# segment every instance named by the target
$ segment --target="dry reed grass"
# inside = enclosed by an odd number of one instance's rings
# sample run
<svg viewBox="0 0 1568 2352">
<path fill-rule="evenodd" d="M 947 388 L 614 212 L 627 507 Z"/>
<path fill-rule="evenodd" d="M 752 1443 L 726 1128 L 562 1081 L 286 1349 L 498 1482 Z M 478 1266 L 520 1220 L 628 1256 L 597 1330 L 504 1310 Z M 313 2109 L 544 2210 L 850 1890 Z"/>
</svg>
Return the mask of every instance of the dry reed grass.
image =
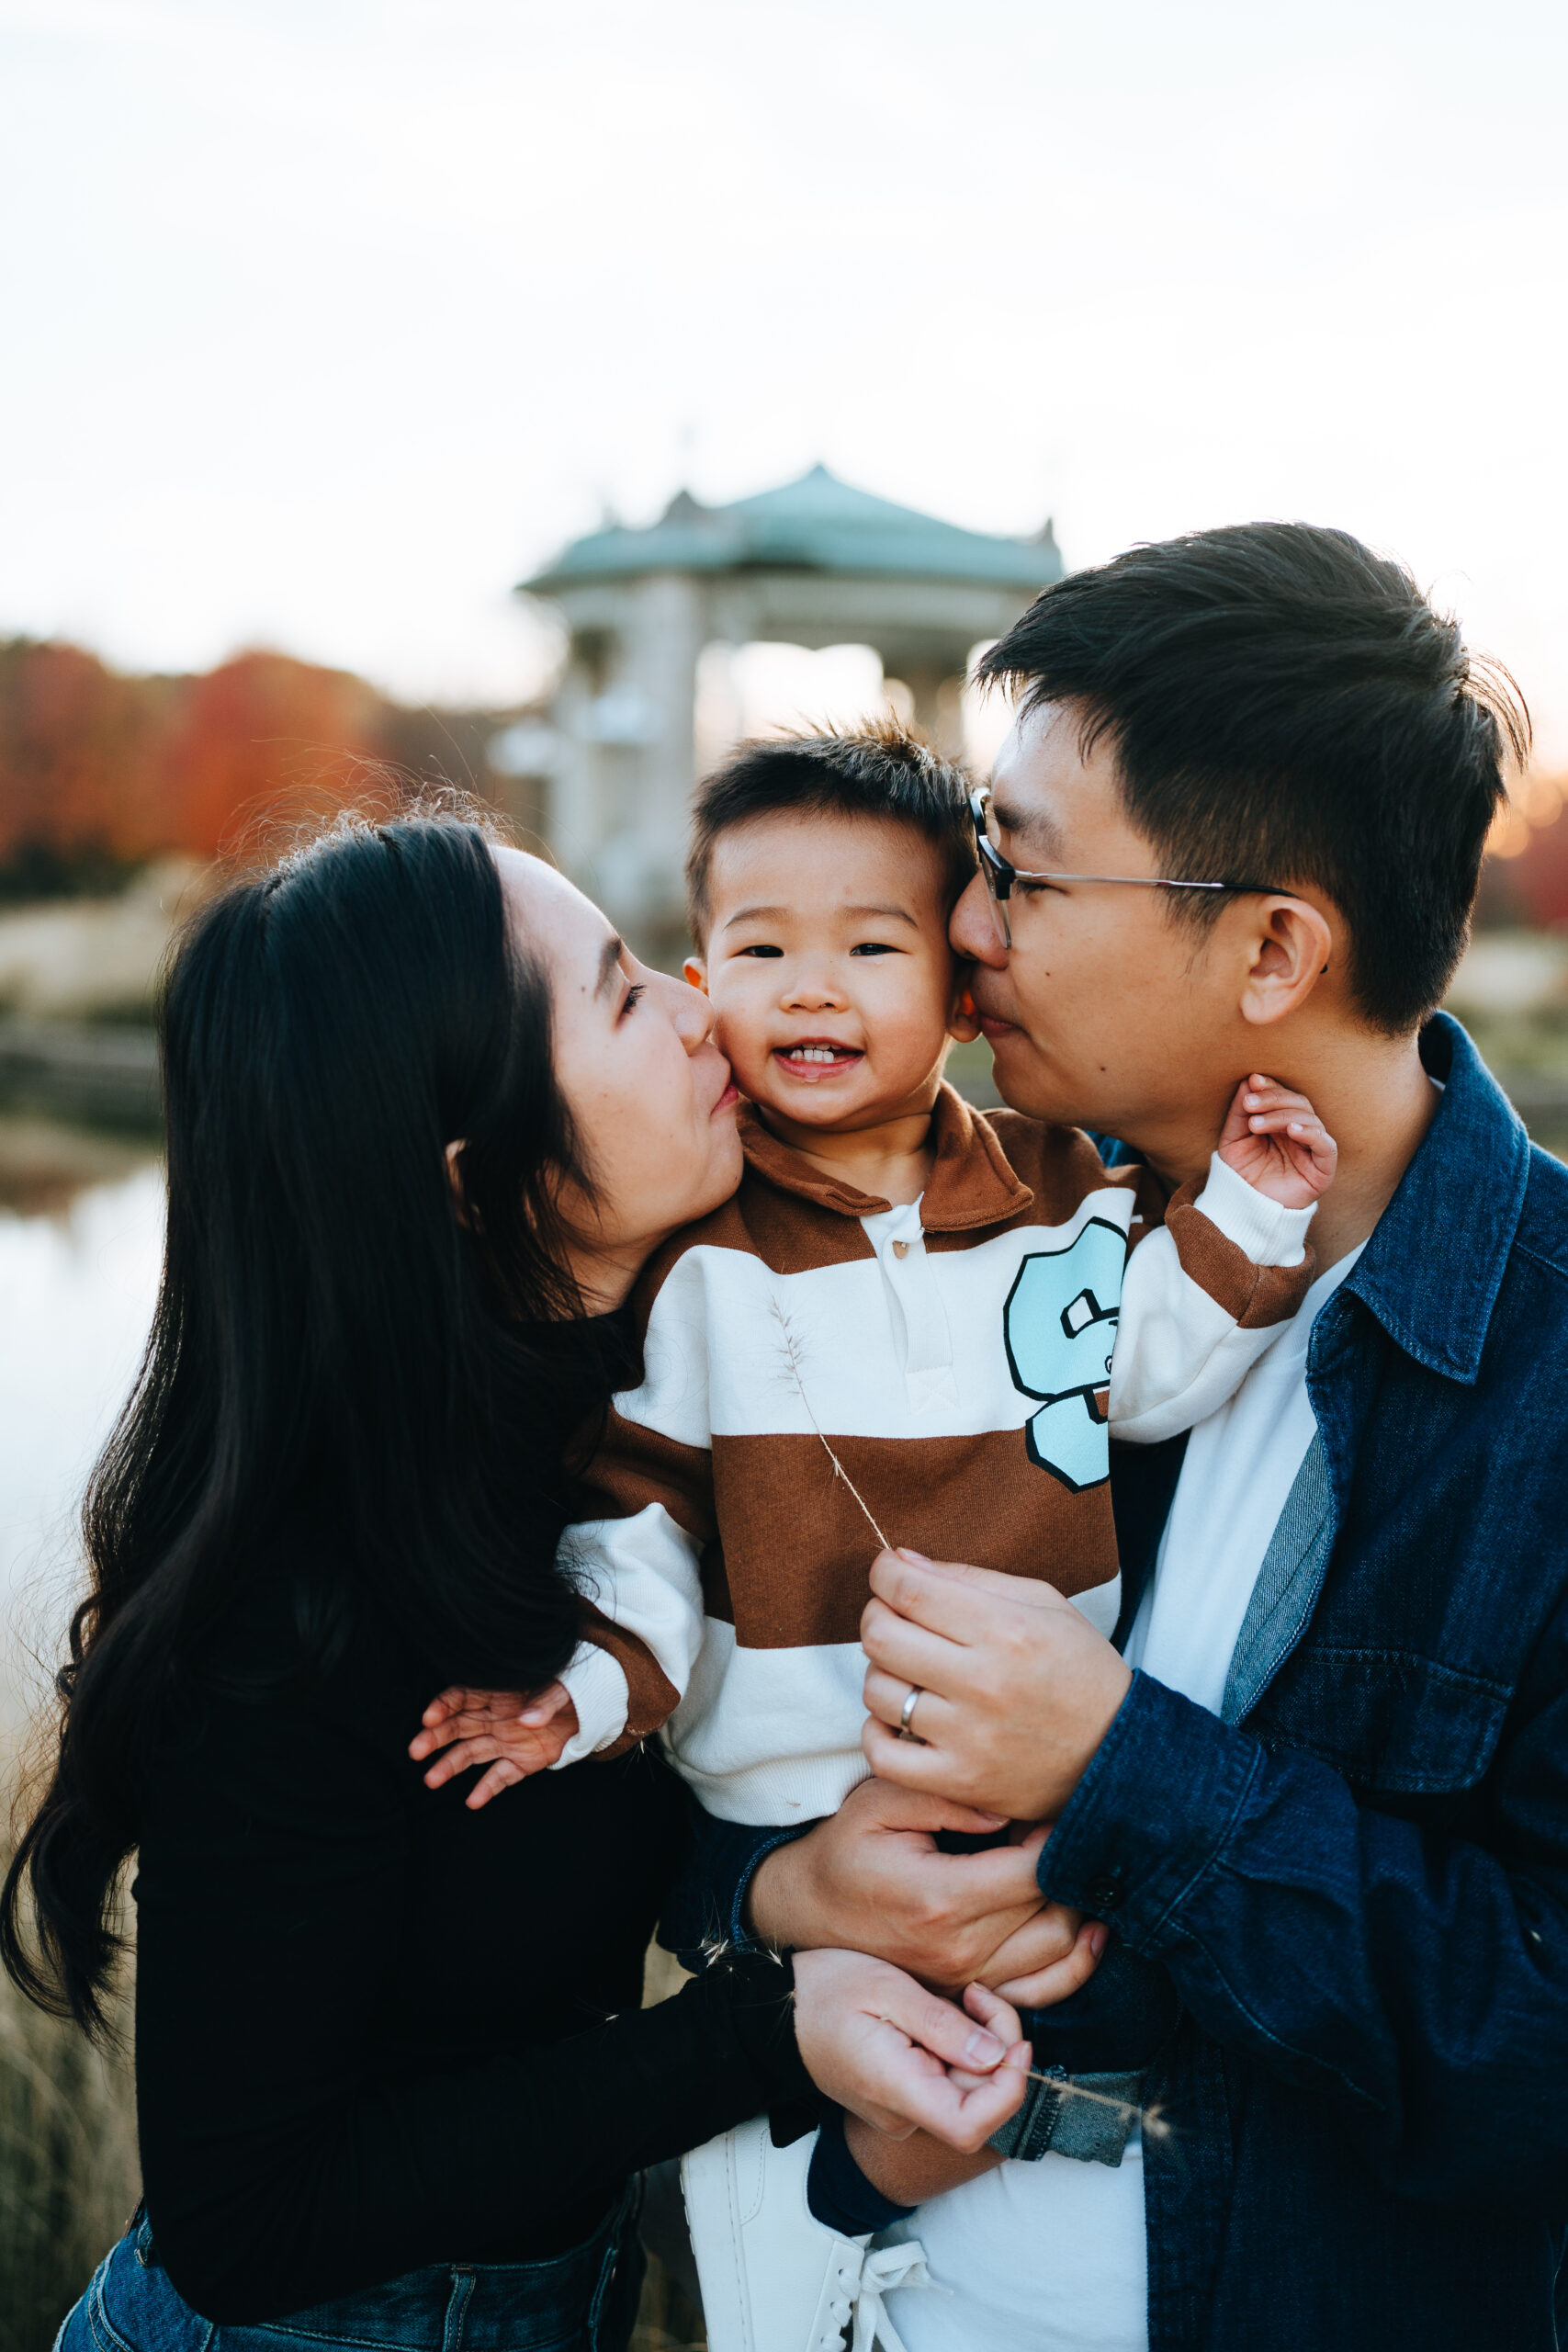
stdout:
<svg viewBox="0 0 1568 2352">
<path fill-rule="evenodd" d="M 60 2324 L 105 2252 L 118 2238 L 140 2193 L 133 2096 L 130 2067 L 122 2057 L 97 2052 L 76 2029 L 41 2015 L 0 1975 L 0 2352 L 49 2352 Z"/>
</svg>

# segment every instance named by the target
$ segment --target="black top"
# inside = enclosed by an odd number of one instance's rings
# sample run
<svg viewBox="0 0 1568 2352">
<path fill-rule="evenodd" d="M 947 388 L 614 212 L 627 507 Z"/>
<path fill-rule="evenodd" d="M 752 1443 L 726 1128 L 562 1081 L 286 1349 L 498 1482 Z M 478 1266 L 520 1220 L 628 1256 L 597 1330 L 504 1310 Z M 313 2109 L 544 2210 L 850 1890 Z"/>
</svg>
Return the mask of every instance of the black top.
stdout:
<svg viewBox="0 0 1568 2352">
<path fill-rule="evenodd" d="M 239 2324 L 276 2317 L 437 2261 L 522 2261 L 554 2255 L 591 2235 L 630 2171 L 693 2146 L 808 2085 L 794 2044 L 787 1964 L 750 1955 L 713 1972 L 653 2010 L 640 2010 L 642 1958 L 679 1848 L 684 1793 L 649 1751 L 537 1776 L 472 1814 L 462 1804 L 471 1776 L 432 1793 L 408 1753 L 433 1677 L 378 1612 L 365 1606 L 337 1663 L 303 1685 L 297 1672 L 257 1697 L 203 1684 L 149 1772 L 138 1880 L 137 2077 L 145 2195 L 157 2246 L 176 2288 L 208 2319 Z M 299 1658 L 290 1583 L 320 1536 L 307 1532 L 261 1581 L 221 1642 L 219 1664 L 288 1674 Z"/>
</svg>

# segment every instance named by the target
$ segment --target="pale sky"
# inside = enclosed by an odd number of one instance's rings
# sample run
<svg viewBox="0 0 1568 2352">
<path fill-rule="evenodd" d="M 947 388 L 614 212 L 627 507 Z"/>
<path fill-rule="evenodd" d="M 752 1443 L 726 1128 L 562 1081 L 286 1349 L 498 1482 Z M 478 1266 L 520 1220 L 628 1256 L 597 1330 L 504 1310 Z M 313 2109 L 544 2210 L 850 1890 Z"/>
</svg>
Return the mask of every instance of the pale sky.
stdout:
<svg viewBox="0 0 1568 2352">
<path fill-rule="evenodd" d="M 1070 563 L 1099 560 L 1132 540 L 1260 514 L 1333 521 L 1402 556 L 1521 677 L 1550 756 L 1568 763 L 1568 485 L 1565 470 L 1568 10 L 1536 0 L 1327 0 L 1292 9 L 1250 0 L 0 0 L 0 632 L 66 633 L 133 667 L 196 668 L 259 641 L 352 667 L 410 697 L 515 699 L 537 682 L 548 644 L 506 592 L 604 507 L 649 520 L 681 481 L 716 501 L 782 481 L 818 458 L 862 486 L 983 529 L 1032 532 L 1050 513 Z"/>
</svg>

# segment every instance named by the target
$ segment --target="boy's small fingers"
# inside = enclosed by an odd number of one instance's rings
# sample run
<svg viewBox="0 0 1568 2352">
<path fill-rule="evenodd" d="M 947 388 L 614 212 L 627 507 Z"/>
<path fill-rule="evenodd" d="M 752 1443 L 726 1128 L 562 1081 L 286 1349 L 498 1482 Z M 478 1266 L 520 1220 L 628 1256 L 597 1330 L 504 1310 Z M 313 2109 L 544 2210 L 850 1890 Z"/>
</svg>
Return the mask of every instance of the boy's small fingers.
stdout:
<svg viewBox="0 0 1568 2352">
<path fill-rule="evenodd" d="M 518 1719 L 528 1726 L 538 1727 L 549 1723 L 570 1702 L 570 1692 L 558 1680 L 522 1709 Z"/>
<path fill-rule="evenodd" d="M 477 1810 L 522 1777 L 508 1759 L 502 1758 L 493 1764 L 466 1799 L 468 1809 Z"/>
<path fill-rule="evenodd" d="M 416 1758 L 423 1758 L 448 1746 L 461 1736 L 457 1719 L 449 1717 L 443 1721 L 427 1727 L 416 1736 L 410 1747 L 410 1753 Z"/>
<path fill-rule="evenodd" d="M 1313 1107 L 1307 1098 L 1290 1089 L 1269 1084 L 1262 1087 L 1249 1087 L 1245 1090 L 1243 1098 L 1247 1106 L 1269 1107 L 1292 1106 L 1310 1114 Z"/>
</svg>

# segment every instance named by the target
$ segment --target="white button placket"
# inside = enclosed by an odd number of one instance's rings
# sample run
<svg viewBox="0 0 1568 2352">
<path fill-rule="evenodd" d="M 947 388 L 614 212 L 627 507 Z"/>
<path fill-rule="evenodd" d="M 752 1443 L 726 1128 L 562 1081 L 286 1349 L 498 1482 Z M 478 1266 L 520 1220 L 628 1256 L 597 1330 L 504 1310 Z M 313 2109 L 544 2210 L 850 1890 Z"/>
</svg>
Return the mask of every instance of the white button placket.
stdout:
<svg viewBox="0 0 1568 2352">
<path fill-rule="evenodd" d="M 919 1415 L 958 1403 L 952 1332 L 920 1224 L 920 1202 L 863 1219 L 863 1225 L 876 1251 L 879 1266 L 896 1307 L 895 1326 L 901 1329 L 907 1393 L 911 1410 Z"/>
</svg>

